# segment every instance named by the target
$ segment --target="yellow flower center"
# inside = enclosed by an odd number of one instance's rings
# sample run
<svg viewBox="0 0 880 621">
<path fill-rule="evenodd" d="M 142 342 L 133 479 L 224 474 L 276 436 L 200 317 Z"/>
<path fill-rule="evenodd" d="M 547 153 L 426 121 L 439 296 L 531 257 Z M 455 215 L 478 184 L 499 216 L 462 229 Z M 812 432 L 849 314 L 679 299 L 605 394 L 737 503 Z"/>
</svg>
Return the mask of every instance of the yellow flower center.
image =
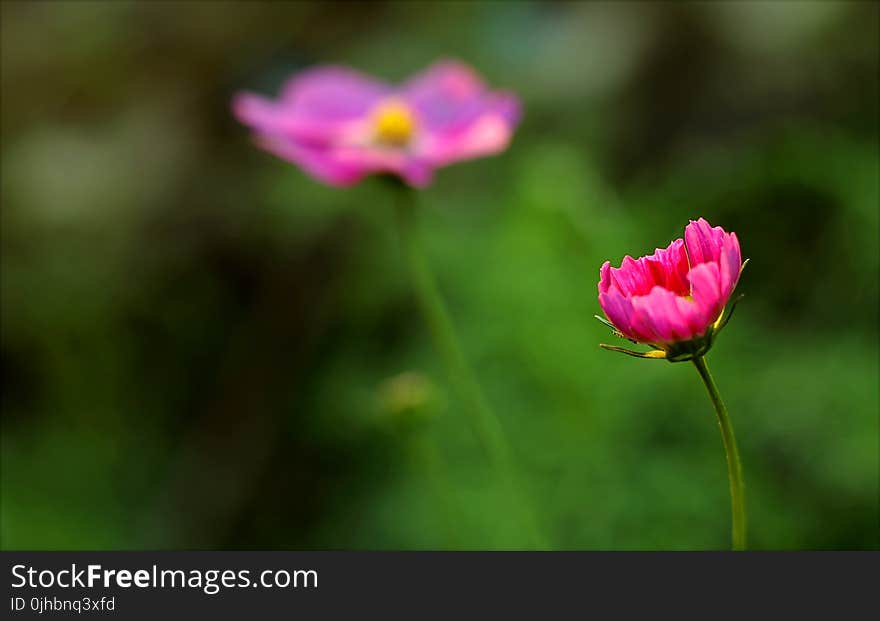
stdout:
<svg viewBox="0 0 880 621">
<path fill-rule="evenodd" d="M 397 100 L 391 100 L 379 105 L 374 113 L 373 118 L 374 131 L 377 142 L 387 145 L 397 147 L 405 146 L 411 139 L 415 129 L 415 119 L 409 107 Z"/>
</svg>

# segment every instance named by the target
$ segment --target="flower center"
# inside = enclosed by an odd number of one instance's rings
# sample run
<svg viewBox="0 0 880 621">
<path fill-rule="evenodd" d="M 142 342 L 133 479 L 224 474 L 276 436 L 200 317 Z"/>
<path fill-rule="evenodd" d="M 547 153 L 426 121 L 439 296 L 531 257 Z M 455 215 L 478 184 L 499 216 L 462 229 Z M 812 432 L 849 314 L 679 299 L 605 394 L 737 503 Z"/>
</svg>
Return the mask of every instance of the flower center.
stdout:
<svg viewBox="0 0 880 621">
<path fill-rule="evenodd" d="M 374 135 L 377 142 L 390 146 L 399 147 L 405 146 L 411 139 L 414 133 L 416 124 L 415 119 L 409 107 L 399 100 L 390 100 L 378 105 L 373 115 Z"/>
</svg>

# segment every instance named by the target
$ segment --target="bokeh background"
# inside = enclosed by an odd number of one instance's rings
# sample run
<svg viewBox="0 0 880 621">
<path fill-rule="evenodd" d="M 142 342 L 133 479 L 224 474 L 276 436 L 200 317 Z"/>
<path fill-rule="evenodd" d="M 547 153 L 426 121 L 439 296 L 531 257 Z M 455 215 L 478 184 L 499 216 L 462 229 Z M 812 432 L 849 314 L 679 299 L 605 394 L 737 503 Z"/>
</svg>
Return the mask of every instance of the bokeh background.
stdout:
<svg viewBox="0 0 880 621">
<path fill-rule="evenodd" d="M 597 348 L 612 337 L 594 318 L 599 264 L 664 246 L 698 215 L 738 233 L 750 263 L 738 289 L 748 296 L 709 357 L 737 429 L 748 488 L 752 547 L 768 549 L 878 547 L 878 4 L 866 2 L 558 3 L 363 3 L 79 2 L 3 2 L 2 8 L 2 548 L 186 548 L 345 549 L 517 548 L 529 545 L 432 350 L 401 261 L 388 188 L 374 179 L 346 191 L 325 187 L 257 149 L 229 113 L 229 98 L 241 88 L 274 94 L 287 74 L 315 63 L 342 63 L 396 82 L 443 56 L 474 65 L 492 85 L 517 91 L 527 112 L 510 149 L 504 155 L 444 169 L 422 197 L 424 238 L 467 352 L 510 439 L 526 491 L 553 546 L 564 549 L 709 549 L 729 546 L 729 499 L 721 439 L 703 387 L 690 365 L 629 359 Z"/>
</svg>

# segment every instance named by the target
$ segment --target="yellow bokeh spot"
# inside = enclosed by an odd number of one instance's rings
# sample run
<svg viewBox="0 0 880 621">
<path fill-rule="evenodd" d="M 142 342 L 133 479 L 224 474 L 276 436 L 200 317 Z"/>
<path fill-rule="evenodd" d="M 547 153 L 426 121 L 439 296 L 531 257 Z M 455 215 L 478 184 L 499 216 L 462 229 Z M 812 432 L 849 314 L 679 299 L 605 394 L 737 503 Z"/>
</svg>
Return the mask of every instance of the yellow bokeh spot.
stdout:
<svg viewBox="0 0 880 621">
<path fill-rule="evenodd" d="M 383 144 L 399 147 L 408 144 L 415 130 L 415 119 L 409 107 L 400 101 L 392 100 L 379 105 L 374 114 L 374 128 L 376 140 Z"/>
</svg>

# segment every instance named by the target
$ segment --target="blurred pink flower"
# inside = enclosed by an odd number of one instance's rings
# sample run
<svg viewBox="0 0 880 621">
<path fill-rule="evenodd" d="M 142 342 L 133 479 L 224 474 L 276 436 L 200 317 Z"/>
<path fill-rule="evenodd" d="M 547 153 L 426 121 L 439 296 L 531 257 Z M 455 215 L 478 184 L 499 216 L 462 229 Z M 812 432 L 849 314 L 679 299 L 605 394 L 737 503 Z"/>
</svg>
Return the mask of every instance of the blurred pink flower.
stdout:
<svg viewBox="0 0 880 621">
<path fill-rule="evenodd" d="M 737 283 L 743 266 L 739 243 L 735 233 L 727 233 L 720 227 L 713 227 L 703 218 L 686 226 L 684 239 L 676 239 L 665 249 L 657 249 L 653 255 L 635 259 L 627 255 L 619 268 L 613 268 L 607 260 L 600 269 L 599 302 L 609 321 L 621 335 L 635 342 L 654 345 L 659 351 L 649 353 L 649 357 L 663 357 L 683 359 L 704 353 L 711 344 L 711 338 L 720 327 L 721 315 Z"/>
<path fill-rule="evenodd" d="M 309 69 L 290 78 L 283 86 L 277 100 L 250 93 L 239 93 L 233 100 L 234 115 L 254 130 L 258 146 L 297 165 L 319 180 L 334 186 L 350 186 L 372 173 L 393 173 L 412 186 L 423 187 L 431 182 L 434 169 L 458 161 L 495 154 L 506 148 L 520 116 L 519 102 L 513 94 L 489 91 L 477 74 L 463 63 L 442 60 L 397 88 L 344 67 L 326 66 Z"/>
</svg>

